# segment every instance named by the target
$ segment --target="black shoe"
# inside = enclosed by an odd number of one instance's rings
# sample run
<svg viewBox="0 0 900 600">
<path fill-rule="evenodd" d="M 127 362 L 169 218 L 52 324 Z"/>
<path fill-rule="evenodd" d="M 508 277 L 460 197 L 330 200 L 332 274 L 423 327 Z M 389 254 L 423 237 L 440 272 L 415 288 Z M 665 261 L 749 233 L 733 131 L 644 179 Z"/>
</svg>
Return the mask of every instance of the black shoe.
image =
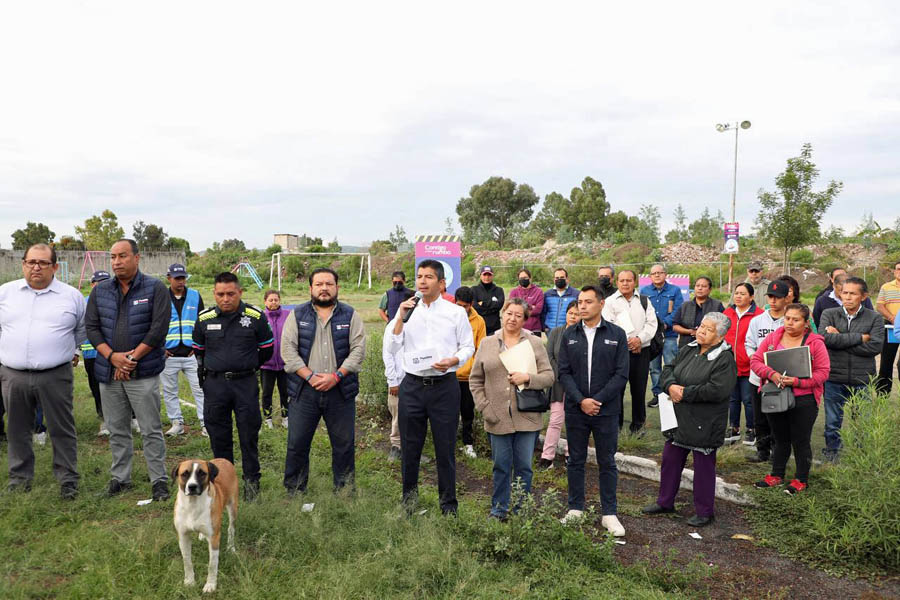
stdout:
<svg viewBox="0 0 900 600">
<path fill-rule="evenodd" d="M 394 462 L 401 458 L 401 448 L 394 446 L 392 446 L 389 452 L 388 457 L 388 462 Z"/>
<path fill-rule="evenodd" d="M 764 452 L 757 451 L 757 453 L 747 458 L 747 461 L 753 463 L 765 463 L 769 462 L 770 458 L 768 453 Z"/>
<path fill-rule="evenodd" d="M 648 402 L 647 406 L 651 408 L 658 408 L 659 404 L 659 401 L 658 396 L 654 396 L 651 400 L 652 401 Z"/>
<path fill-rule="evenodd" d="M 551 470 L 554 466 L 554 462 L 551 460 L 542 458 L 539 459 L 538 468 L 545 470 Z"/>
<path fill-rule="evenodd" d="M 642 507 L 641 512 L 648 515 L 661 514 L 674 513 L 676 509 L 672 508 L 667 508 L 663 507 L 656 503 Z"/>
<path fill-rule="evenodd" d="M 824 460 L 833 464 L 837 464 L 839 457 L 839 451 L 833 449 L 823 448 L 822 450 L 823 458 Z"/>
<path fill-rule="evenodd" d="M 131 488 L 133 484 L 129 483 L 123 483 L 115 479 L 111 479 L 108 484 L 105 493 L 107 497 L 112 497 L 121 493 Z"/>
<path fill-rule="evenodd" d="M 32 480 L 23 480 L 25 481 L 10 482 L 7 487 L 7 493 L 16 493 L 20 492 L 25 493 L 30 492 L 32 488 Z"/>
<path fill-rule="evenodd" d="M 693 527 L 703 527 L 713 523 L 715 519 L 713 515 L 707 517 L 703 517 L 695 515 L 687 519 L 686 523 Z"/>
<path fill-rule="evenodd" d="M 744 437 L 743 444 L 750 446 L 755 446 L 756 444 L 755 432 L 751 429 L 747 429 Z"/>
<path fill-rule="evenodd" d="M 168 483 L 164 480 L 158 480 L 152 484 L 152 500 L 160 502 L 168 500 L 170 496 Z"/>
<path fill-rule="evenodd" d="M 78 493 L 77 484 L 71 482 L 67 482 L 60 485 L 60 495 L 61 499 L 66 500 L 73 500 L 77 497 Z"/>
<path fill-rule="evenodd" d="M 488 517 L 490 519 L 496 520 L 502 523 L 506 523 L 508 520 L 508 516 L 505 514 L 502 515 L 498 514 L 490 513 Z"/>
<path fill-rule="evenodd" d="M 249 503 L 255 501 L 259 494 L 260 486 L 258 480 L 244 480 L 244 501 Z"/>
<path fill-rule="evenodd" d="M 455 508 L 451 509 L 442 509 L 442 516 L 449 517 L 458 518 L 458 510 Z"/>
<path fill-rule="evenodd" d="M 641 438 L 646 434 L 643 423 L 635 425 L 634 423 L 629 425 L 629 433 L 633 436 Z"/>
</svg>

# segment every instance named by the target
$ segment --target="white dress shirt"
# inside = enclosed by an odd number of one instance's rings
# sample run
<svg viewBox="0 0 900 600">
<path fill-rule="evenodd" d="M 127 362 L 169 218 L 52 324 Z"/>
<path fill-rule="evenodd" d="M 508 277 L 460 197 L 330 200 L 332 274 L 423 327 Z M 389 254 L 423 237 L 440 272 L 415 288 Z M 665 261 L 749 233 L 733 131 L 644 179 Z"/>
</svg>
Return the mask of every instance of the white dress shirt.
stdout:
<svg viewBox="0 0 900 600">
<path fill-rule="evenodd" d="M 396 387 L 400 385 L 405 374 L 403 369 L 402 352 L 391 352 L 392 330 L 394 325 L 392 320 L 386 327 L 383 339 L 382 356 L 385 367 L 385 376 L 389 387 Z"/>
<path fill-rule="evenodd" d="M 87 338 L 84 322 L 86 302 L 82 294 L 74 288 L 61 282 L 54 278 L 48 287 L 41 290 L 32 289 L 23 278 L 0 286 L 0 363 L 10 368 L 20 370 L 40 370 L 54 368 L 72 360 L 80 343 Z"/>
<path fill-rule="evenodd" d="M 465 310 L 439 297 L 428 306 L 423 299 L 419 302 L 408 322 L 403 325 L 403 329 L 399 335 L 393 335 L 393 328 L 400 313 L 392 320 L 387 329 L 390 333 L 391 342 L 388 349 L 392 353 L 400 353 L 403 359 L 402 363 L 405 372 L 424 377 L 439 376 L 454 372 L 470 358 L 475 352 L 472 329 Z M 459 363 L 444 372 L 431 368 L 430 364 L 454 356 L 459 359 Z M 428 352 L 433 350 L 435 359 L 423 368 L 423 364 L 412 364 L 410 360 L 411 356 Z"/>
<path fill-rule="evenodd" d="M 649 347 L 650 343 L 657 331 L 657 317 L 652 304 L 648 298 L 646 311 L 642 306 L 638 292 L 634 293 L 629 301 L 621 293 L 617 291 L 606 299 L 602 312 L 602 319 L 626 329 L 627 338 L 639 337 L 642 347 Z M 627 312 L 632 327 L 628 327 L 621 322 L 627 319 L 622 319 L 620 315 Z"/>
</svg>

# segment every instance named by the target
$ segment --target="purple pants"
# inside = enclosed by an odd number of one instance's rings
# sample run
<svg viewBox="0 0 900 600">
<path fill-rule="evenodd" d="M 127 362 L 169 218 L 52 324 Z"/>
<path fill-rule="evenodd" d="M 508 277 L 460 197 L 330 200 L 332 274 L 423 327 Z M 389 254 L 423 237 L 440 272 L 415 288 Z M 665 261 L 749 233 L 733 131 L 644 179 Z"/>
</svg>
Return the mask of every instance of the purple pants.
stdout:
<svg viewBox="0 0 900 600">
<path fill-rule="evenodd" d="M 694 470 L 693 491 L 695 513 L 701 517 L 709 517 L 714 515 L 714 505 L 716 478 L 716 452 L 706 455 L 697 451 L 693 451 Z M 660 487 L 657 504 L 664 508 L 674 508 L 674 502 L 680 487 L 682 474 L 688 454 L 691 450 L 674 445 L 670 441 L 666 441 L 663 452 L 662 459 Z"/>
</svg>

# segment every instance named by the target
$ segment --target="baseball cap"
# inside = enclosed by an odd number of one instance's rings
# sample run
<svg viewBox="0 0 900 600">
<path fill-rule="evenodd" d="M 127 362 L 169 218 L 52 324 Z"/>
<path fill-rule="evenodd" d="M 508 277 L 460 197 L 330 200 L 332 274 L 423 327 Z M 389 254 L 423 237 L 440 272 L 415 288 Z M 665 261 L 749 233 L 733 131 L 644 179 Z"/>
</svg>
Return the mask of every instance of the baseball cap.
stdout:
<svg viewBox="0 0 900 600">
<path fill-rule="evenodd" d="M 789 287 L 787 283 L 780 280 L 776 280 L 771 282 L 768 286 L 766 294 L 768 296 L 772 296 L 780 298 L 786 297 L 789 291 Z"/>
<path fill-rule="evenodd" d="M 98 270 L 93 272 L 90 281 L 92 283 L 98 282 L 110 279 L 111 277 L 110 272 L 102 270 Z"/>
<path fill-rule="evenodd" d="M 762 269 L 762 264 L 760 261 L 754 260 L 749 263 L 747 269 L 750 270 L 756 270 L 761 271 Z"/>
<path fill-rule="evenodd" d="M 167 275 L 174 278 L 183 277 L 188 277 L 188 274 L 184 265 L 177 263 L 175 263 L 169 266 Z"/>
<path fill-rule="evenodd" d="M 484 266 L 481 266 L 479 272 L 480 274 L 487 273 L 493 274 L 493 271 L 491 267 L 486 265 L 482 265 Z"/>
</svg>

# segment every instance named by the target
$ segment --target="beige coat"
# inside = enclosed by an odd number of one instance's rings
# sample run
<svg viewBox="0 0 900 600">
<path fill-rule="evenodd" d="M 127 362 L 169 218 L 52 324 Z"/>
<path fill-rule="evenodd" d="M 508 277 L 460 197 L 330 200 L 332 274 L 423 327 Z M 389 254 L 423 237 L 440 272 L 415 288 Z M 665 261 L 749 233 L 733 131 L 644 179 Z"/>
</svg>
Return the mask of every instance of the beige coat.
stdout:
<svg viewBox="0 0 900 600">
<path fill-rule="evenodd" d="M 474 399 L 475 407 L 483 415 L 485 432 L 500 435 L 511 434 L 519 431 L 539 431 L 543 424 L 543 413 L 530 412 L 520 413 L 517 409 L 515 386 L 508 383 L 508 372 L 499 359 L 502 336 L 502 329 L 483 340 L 475 358 L 469 378 L 469 385 Z M 523 329 L 519 337 L 532 344 L 536 360 L 538 374 L 532 374 L 529 382 L 526 387 L 530 389 L 546 389 L 552 386 L 555 378 L 546 350 L 541 340 Z"/>
</svg>

